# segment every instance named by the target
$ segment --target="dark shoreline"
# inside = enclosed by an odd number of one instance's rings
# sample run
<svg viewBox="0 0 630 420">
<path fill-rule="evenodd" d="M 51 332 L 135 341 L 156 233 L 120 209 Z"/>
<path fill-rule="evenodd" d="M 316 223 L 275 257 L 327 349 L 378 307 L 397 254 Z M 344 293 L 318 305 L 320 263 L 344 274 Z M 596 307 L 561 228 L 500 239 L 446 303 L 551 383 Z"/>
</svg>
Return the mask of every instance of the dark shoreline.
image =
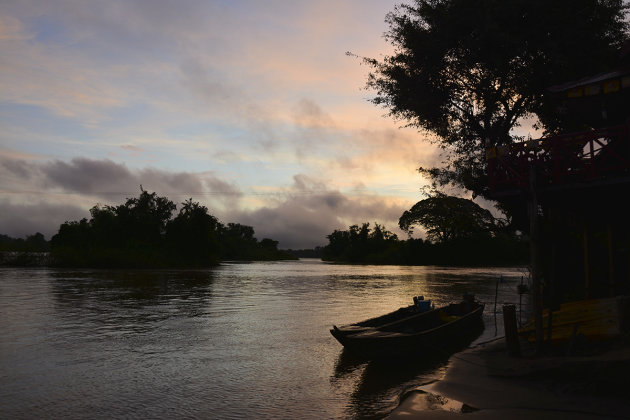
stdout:
<svg viewBox="0 0 630 420">
<path fill-rule="evenodd" d="M 222 263 L 231 262 L 240 262 L 245 263 L 249 262 L 270 261 L 294 261 L 300 258 L 291 259 L 287 258 L 278 259 L 244 260 L 231 260 L 219 261 L 217 264 L 205 266 L 172 266 L 168 265 L 160 266 L 147 266 L 143 265 L 133 266 L 115 266 L 117 265 L 107 266 L 100 265 L 94 266 L 73 266 L 61 264 L 55 264 L 49 252 L 4 251 L 0 251 L 0 267 L 29 268 L 40 268 L 85 269 L 180 269 L 204 269 L 216 267 Z"/>
<path fill-rule="evenodd" d="M 494 419 L 564 418 L 581 419 L 604 418 L 627 418 L 630 412 L 630 392 L 626 386 L 627 378 L 630 368 L 630 344 L 627 337 L 623 336 L 613 342 L 602 343 L 597 352 L 582 355 L 534 357 L 531 351 L 518 358 L 509 356 L 504 339 L 500 338 L 468 349 L 452 356 L 444 379 L 407 392 L 401 398 L 401 404 L 386 418 L 391 419 L 443 419 L 458 418 L 465 413 L 469 418 Z"/>
<path fill-rule="evenodd" d="M 267 261 L 295 261 L 303 258 L 296 257 L 292 259 L 285 258 L 279 259 L 239 260 L 231 260 L 220 261 L 218 264 L 205 267 L 192 266 L 188 267 L 176 266 L 78 266 L 72 266 L 53 263 L 50 252 L 3 251 L 0 251 L 0 267 L 51 268 L 93 268 L 98 269 L 102 268 L 123 269 L 188 269 L 211 268 L 227 262 L 234 263 L 241 263 Z M 527 263 L 515 264 L 494 264 L 490 265 L 486 264 L 441 264 L 436 262 L 435 264 L 387 263 L 336 261 L 327 260 L 322 258 L 314 258 L 329 264 L 359 266 L 407 266 L 411 267 L 420 266 L 435 266 L 457 268 L 479 268 L 488 267 L 492 268 L 525 267 Z"/>
</svg>

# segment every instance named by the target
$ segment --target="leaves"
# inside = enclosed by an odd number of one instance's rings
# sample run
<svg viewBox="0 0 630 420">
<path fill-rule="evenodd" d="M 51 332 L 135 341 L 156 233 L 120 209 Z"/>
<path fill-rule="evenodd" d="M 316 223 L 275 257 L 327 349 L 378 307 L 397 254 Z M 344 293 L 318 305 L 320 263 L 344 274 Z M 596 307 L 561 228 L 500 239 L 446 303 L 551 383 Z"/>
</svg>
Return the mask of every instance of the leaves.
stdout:
<svg viewBox="0 0 630 420">
<path fill-rule="evenodd" d="M 438 242 L 446 242 L 463 239 L 480 238 L 492 236 L 498 226 L 492 214 L 487 210 L 482 208 L 471 200 L 446 195 L 439 193 L 434 196 L 420 201 L 409 210 L 405 211 L 399 220 L 399 227 L 411 235 L 414 225 L 420 225 L 425 228 L 428 239 Z"/>
<path fill-rule="evenodd" d="M 386 17 L 390 28 L 385 38 L 395 47 L 394 53 L 380 60 L 367 58 L 363 61 L 373 69 L 368 78 L 366 87 L 377 92 L 372 102 L 387 109 L 391 117 L 437 136 L 437 141 L 448 154 L 439 172 L 423 171 L 440 185 L 454 184 L 472 191 L 474 195 L 489 196 L 484 151 L 487 146 L 508 144 L 521 139 L 512 132 L 521 118 L 536 115 L 548 131 L 558 131 L 562 123 L 548 103 L 547 88 L 552 85 L 572 80 L 607 69 L 617 58 L 617 50 L 628 37 L 624 13 L 628 7 L 620 0 L 510 0 L 417 0 L 411 4 L 399 6 Z"/>
</svg>

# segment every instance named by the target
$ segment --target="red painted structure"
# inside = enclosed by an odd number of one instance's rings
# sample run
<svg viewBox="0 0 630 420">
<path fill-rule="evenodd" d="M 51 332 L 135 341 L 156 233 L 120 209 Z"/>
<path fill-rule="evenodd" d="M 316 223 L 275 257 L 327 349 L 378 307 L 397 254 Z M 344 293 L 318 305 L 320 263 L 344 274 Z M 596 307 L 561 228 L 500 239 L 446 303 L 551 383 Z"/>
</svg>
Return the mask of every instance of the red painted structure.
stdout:
<svg viewBox="0 0 630 420">
<path fill-rule="evenodd" d="M 538 221 L 542 227 L 534 246 L 539 250 L 542 275 L 547 285 L 544 294 L 548 304 L 556 304 L 565 300 L 630 294 L 630 208 L 627 203 L 630 192 L 630 41 L 621 52 L 618 66 L 604 73 L 550 88 L 548 94 L 565 126 L 579 128 L 573 132 L 486 149 L 488 181 L 491 194 L 511 211 L 515 224 L 527 232 L 533 205 L 539 211 Z"/>
<path fill-rule="evenodd" d="M 489 184 L 492 192 L 498 193 L 511 190 L 525 190 L 529 188 L 529 172 L 532 164 L 536 171 L 538 189 L 544 189 L 548 186 L 557 186 L 568 184 L 607 180 L 614 178 L 630 176 L 630 123 L 594 130 L 560 135 L 487 149 Z"/>
<path fill-rule="evenodd" d="M 537 188 L 542 191 L 551 186 L 560 188 L 564 185 L 573 185 L 593 182 L 622 181 L 630 175 L 630 41 L 621 48 L 618 65 L 606 72 L 549 88 L 549 97 L 555 105 L 557 114 L 568 126 L 579 127 L 583 131 L 559 135 L 487 149 L 489 185 L 492 193 L 503 195 L 529 189 L 530 169 L 535 168 Z"/>
</svg>

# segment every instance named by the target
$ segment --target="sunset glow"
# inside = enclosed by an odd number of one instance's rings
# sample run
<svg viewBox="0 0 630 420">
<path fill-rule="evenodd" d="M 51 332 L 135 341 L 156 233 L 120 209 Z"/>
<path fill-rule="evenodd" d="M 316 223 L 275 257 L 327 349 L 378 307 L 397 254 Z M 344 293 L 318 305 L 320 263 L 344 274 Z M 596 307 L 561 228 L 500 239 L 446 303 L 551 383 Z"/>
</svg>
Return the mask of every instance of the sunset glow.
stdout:
<svg viewBox="0 0 630 420">
<path fill-rule="evenodd" d="M 97 203 L 116 204 L 139 193 L 140 185 L 178 203 L 190 197 L 207 206 L 221 221 L 249 224 L 255 228 L 257 237 L 278 239 L 282 248 L 300 248 L 326 244 L 325 235 L 353 224 L 376 221 L 397 232 L 397 221 L 402 212 L 421 198 L 423 181 L 415 168 L 439 162 L 437 150 L 420 133 L 384 116 L 385 112 L 367 101 L 374 94 L 363 89 L 369 68 L 345 52 L 376 58 L 392 52 L 382 36 L 387 29 L 384 19 L 398 1 L 297 2 L 209 1 L 168 2 L 114 1 L 4 1 L 0 7 L 0 205 L 0 233 L 18 237 L 40 231 L 49 239 L 63 221 L 87 217 L 89 208 Z"/>
</svg>

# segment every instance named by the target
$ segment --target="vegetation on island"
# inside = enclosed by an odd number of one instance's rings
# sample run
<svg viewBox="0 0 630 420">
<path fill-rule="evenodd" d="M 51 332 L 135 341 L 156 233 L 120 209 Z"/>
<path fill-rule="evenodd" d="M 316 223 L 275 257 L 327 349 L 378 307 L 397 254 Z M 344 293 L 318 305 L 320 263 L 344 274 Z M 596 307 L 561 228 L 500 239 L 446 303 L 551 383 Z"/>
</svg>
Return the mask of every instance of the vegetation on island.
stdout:
<svg viewBox="0 0 630 420">
<path fill-rule="evenodd" d="M 61 225 L 57 234 L 52 237 L 50 244 L 52 261 L 56 266 L 113 267 L 209 267 L 226 260 L 267 260 L 296 259 L 290 254 L 277 249 L 278 242 L 267 238 L 257 241 L 253 227 L 234 223 L 223 224 L 209 213 L 207 208 L 190 199 L 181 204 L 178 212 L 174 215 L 177 206 L 167 198 L 143 190 L 138 198 L 130 198 L 123 204 L 116 206 L 96 205 L 89 211 L 92 218 L 66 222 Z"/>
<path fill-rule="evenodd" d="M 327 261 L 368 264 L 437 265 L 454 266 L 484 266 L 517 265 L 525 264 L 528 259 L 528 244 L 519 236 L 513 233 L 506 225 L 504 221 L 495 219 L 488 210 L 483 209 L 471 200 L 438 194 L 416 203 L 410 210 L 404 212 L 399 221 L 400 228 L 409 234 L 409 238 L 403 240 L 377 223 L 371 228 L 369 223 L 351 226 L 346 230 L 336 230 L 328 236 L 329 244 L 323 248 L 323 259 Z M 427 239 L 411 238 L 415 224 L 425 227 Z"/>
</svg>

